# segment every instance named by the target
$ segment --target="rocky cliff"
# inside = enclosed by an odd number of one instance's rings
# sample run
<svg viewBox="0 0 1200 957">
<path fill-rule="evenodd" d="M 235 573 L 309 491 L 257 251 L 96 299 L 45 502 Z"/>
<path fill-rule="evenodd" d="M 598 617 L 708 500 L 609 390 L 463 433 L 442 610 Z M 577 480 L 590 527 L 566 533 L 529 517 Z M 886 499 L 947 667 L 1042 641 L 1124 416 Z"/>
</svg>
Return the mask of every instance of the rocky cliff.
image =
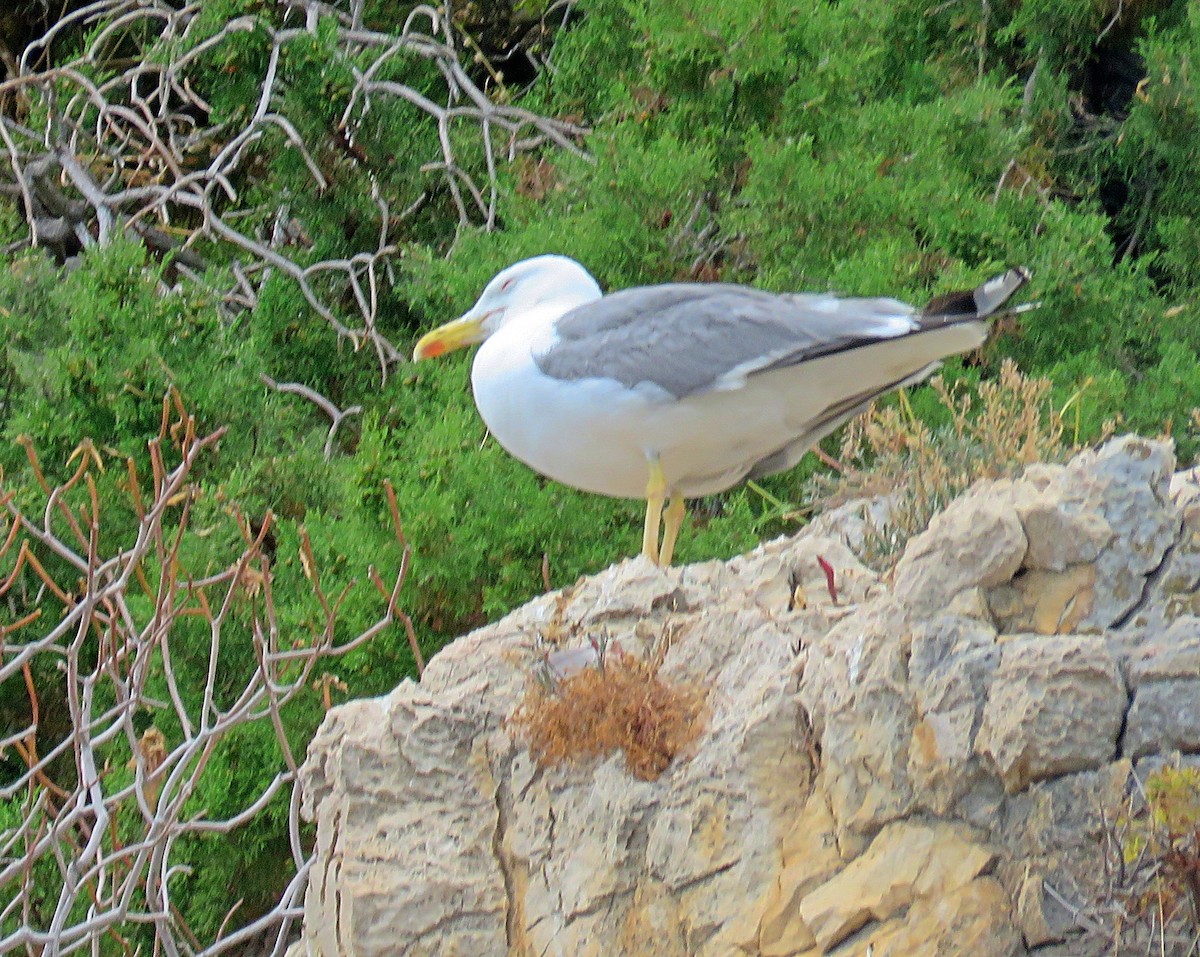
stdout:
<svg viewBox="0 0 1200 957">
<path fill-rule="evenodd" d="M 950 505 L 907 549 L 886 581 L 861 563 L 862 510 L 851 506 L 735 560 L 665 570 L 629 560 L 457 641 L 434 658 L 421 682 L 332 710 L 312 745 L 304 771 L 304 808 L 316 825 L 317 854 L 306 901 L 304 952 L 325 957 L 392 955 L 713 955 L 969 955 L 1112 953 L 1121 852 L 1113 824 L 1138 801 L 1138 782 L 1156 766 L 1200 753 L 1200 525 L 1200 489 L 1175 468 L 1169 445 L 1127 436 L 1061 466 L 1032 466 L 1021 479 L 980 484 Z M 594 640 L 633 656 L 659 655 L 663 679 L 706 692 L 704 727 L 697 740 L 654 781 L 632 776 L 620 752 L 591 762 L 539 766 L 511 722 L 549 643 L 586 647 Z"/>
</svg>

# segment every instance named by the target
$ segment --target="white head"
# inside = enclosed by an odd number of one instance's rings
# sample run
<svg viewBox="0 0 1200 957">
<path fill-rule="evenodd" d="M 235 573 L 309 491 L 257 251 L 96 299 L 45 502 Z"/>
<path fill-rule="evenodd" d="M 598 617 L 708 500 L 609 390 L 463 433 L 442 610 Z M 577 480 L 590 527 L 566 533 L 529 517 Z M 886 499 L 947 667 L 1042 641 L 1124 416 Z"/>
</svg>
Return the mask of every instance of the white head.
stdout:
<svg viewBox="0 0 1200 957">
<path fill-rule="evenodd" d="M 576 261 L 560 255 L 543 255 L 518 262 L 503 270 L 489 282 L 473 307 L 461 317 L 428 333 L 419 340 L 414 351 L 414 360 L 431 358 L 452 350 L 481 342 L 506 323 L 536 307 L 551 303 L 560 308 L 560 313 L 600 298 L 602 293 L 594 278 Z"/>
</svg>

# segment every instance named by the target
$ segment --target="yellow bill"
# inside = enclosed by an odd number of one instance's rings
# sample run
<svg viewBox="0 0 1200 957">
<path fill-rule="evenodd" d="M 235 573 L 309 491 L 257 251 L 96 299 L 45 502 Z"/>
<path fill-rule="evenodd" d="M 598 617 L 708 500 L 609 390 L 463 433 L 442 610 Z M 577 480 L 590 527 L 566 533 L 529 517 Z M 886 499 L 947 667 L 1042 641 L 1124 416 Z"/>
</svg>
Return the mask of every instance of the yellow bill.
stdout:
<svg viewBox="0 0 1200 957">
<path fill-rule="evenodd" d="M 413 356 L 414 362 L 439 356 L 443 354 L 481 342 L 487 336 L 482 324 L 486 316 L 476 317 L 469 313 L 460 318 L 437 328 L 424 335 L 416 345 Z"/>
</svg>

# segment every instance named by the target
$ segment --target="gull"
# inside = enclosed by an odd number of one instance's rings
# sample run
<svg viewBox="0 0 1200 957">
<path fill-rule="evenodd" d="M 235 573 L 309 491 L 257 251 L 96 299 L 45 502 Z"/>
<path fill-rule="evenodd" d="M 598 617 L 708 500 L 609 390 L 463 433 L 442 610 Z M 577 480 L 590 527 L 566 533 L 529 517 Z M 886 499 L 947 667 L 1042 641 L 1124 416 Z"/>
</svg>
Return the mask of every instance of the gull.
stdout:
<svg viewBox="0 0 1200 957">
<path fill-rule="evenodd" d="M 947 357 L 980 347 L 988 336 L 987 320 L 1030 278 L 1026 269 L 1014 268 L 973 289 L 940 296 L 920 309 L 892 298 L 846 298 L 827 293 L 777 294 L 738 284 L 678 283 L 632 288 L 605 294 L 581 264 L 563 255 L 542 255 L 513 264 L 495 276 L 465 315 L 422 336 L 414 349 L 415 361 L 481 342 L 470 372 L 476 406 L 491 435 L 513 456 L 544 476 L 586 492 L 647 501 L 642 553 L 656 564 L 670 564 L 685 512 L 685 501 L 792 468 L 815 444 L 887 392 L 922 381 Z"/>
</svg>

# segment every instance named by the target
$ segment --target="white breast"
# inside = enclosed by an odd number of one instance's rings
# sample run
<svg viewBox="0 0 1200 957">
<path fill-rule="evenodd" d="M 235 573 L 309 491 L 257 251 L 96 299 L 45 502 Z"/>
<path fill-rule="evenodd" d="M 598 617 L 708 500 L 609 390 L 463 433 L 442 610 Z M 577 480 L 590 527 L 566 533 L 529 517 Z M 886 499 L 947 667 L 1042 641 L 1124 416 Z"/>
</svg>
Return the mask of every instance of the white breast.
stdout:
<svg viewBox="0 0 1200 957">
<path fill-rule="evenodd" d="M 492 436 L 512 455 L 542 474 L 575 488 L 616 497 L 644 497 L 648 475 L 647 454 L 653 452 L 655 440 L 653 409 L 671 397 L 657 388 L 630 390 L 612 380 L 597 378 L 571 381 L 554 379 L 541 372 L 532 356 L 553 343 L 552 323 L 560 309 L 539 316 L 535 310 L 503 326 L 480 346 L 472 367 L 472 383 L 477 407 Z"/>
</svg>

